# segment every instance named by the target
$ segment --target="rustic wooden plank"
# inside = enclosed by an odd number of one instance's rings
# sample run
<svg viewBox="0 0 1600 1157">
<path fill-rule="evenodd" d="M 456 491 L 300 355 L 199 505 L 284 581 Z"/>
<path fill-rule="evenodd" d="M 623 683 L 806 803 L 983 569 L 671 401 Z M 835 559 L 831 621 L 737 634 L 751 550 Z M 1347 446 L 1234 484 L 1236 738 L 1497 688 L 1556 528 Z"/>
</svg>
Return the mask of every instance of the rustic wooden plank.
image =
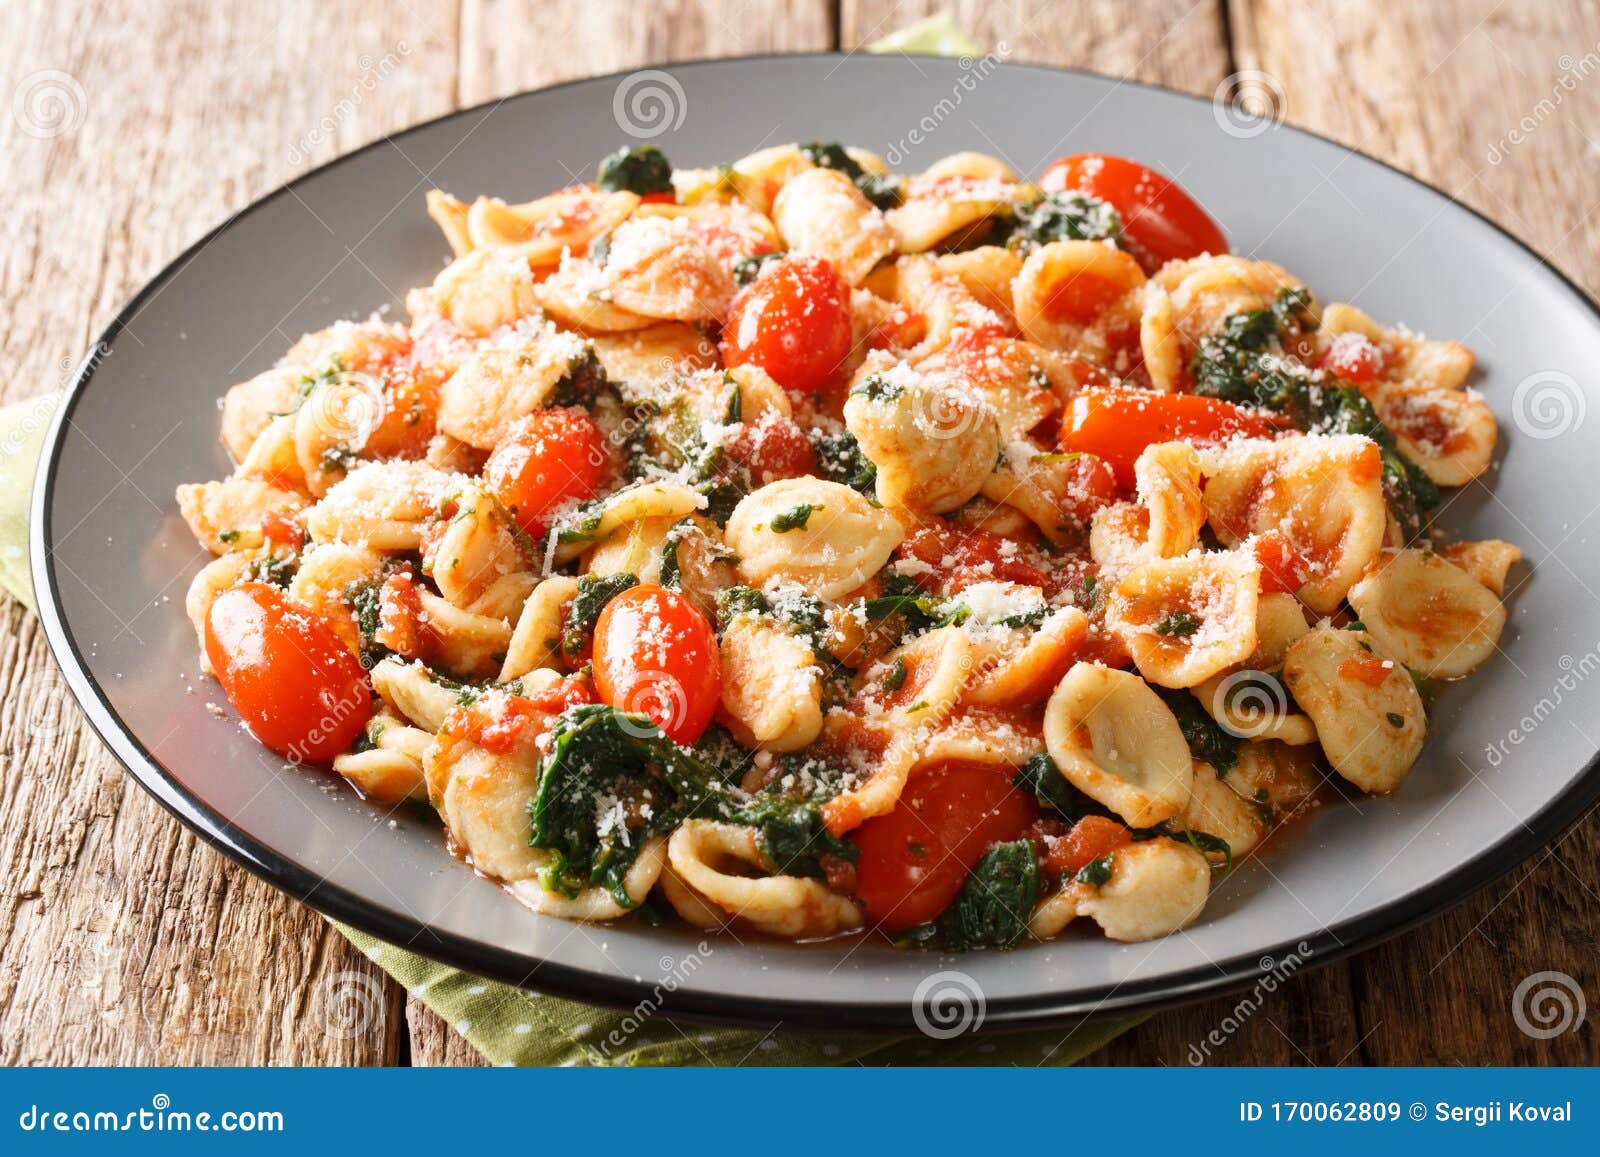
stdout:
<svg viewBox="0 0 1600 1157">
<path fill-rule="evenodd" d="M 1592 128 L 1600 119 L 1600 10 L 1583 0 L 1519 6 L 1480 0 L 1409 5 L 1268 0 L 1234 0 L 1230 8 L 1237 64 L 1265 72 L 1286 96 L 1286 118 L 1415 172 L 1519 234 L 1593 293 L 1600 291 L 1600 238 L 1594 174 L 1599 148 Z M 1600 1060 L 1600 1033 L 1579 1024 L 1545 1041 L 1520 1031 L 1512 1010 L 1520 983 L 1536 972 L 1563 972 L 1594 1001 L 1600 998 L 1600 869 L 1600 821 L 1592 815 L 1525 868 L 1440 919 L 1350 962 L 1366 1062 L 1387 1064 L 1595 1063 Z M 1524 1008 L 1548 982 L 1535 982 L 1524 996 Z M 1475 345 L 1472 331 L 1453 336 Z"/>
<path fill-rule="evenodd" d="M 829 0 L 741 0 L 737 4 L 710 0 L 663 0 L 644 5 L 625 0 L 576 0 L 539 4 L 536 9 L 508 0 L 463 0 L 461 26 L 461 104 L 468 105 L 572 78 L 691 59 L 770 53 L 828 50 L 834 46 L 833 5 Z"/>
<path fill-rule="evenodd" d="M 296 0 L 266 7 L 186 1 L 157 7 L 76 3 L 0 6 L 0 91 L 8 95 L 0 142 L 7 166 L 8 227 L 0 248 L 0 362 L 8 366 L 0 397 L 15 398 L 60 385 L 74 359 L 136 287 L 204 230 L 289 176 L 389 130 L 444 111 L 454 97 L 457 62 L 453 6 L 435 6 L 426 25 L 382 5 Z M 86 729 L 54 671 L 36 620 L 7 598 L 0 611 L 0 914 L 0 1063 L 111 1064 L 392 1063 L 401 1056 L 404 1012 L 399 990 L 310 910 L 274 892 L 197 842 L 131 782 Z"/>
<path fill-rule="evenodd" d="M 624 0 L 579 0 L 539 5 L 536 17 L 511 0 L 464 0 L 461 15 L 461 104 L 469 105 L 567 79 L 689 59 L 775 52 L 821 51 L 834 47 L 833 5 L 827 0 L 744 0 L 736 5 L 709 0 L 678 0 L 642 5 Z M 407 998 L 410 1058 L 413 1065 L 481 1065 L 482 1059 L 446 1022 L 414 998 Z"/>
<path fill-rule="evenodd" d="M 1230 72 L 1221 9 L 1211 0 L 1010 0 L 842 0 L 839 43 L 851 52 L 920 18 L 941 11 L 949 12 L 956 24 L 986 50 L 999 52 L 1004 42 L 1006 60 L 1070 66 L 1210 95 Z"/>
</svg>

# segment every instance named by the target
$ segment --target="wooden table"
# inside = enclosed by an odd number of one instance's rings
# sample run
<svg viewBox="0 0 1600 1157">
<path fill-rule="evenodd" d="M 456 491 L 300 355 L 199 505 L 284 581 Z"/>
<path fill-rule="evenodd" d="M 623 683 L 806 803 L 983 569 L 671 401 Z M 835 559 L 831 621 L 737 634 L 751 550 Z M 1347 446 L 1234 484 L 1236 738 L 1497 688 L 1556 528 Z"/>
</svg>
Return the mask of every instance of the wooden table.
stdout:
<svg viewBox="0 0 1600 1157">
<path fill-rule="evenodd" d="M 859 47 L 939 7 L 936 0 L 544 0 L 524 5 L 505 0 L 278 0 L 172 0 L 158 7 L 83 0 L 11 0 L 0 12 L 0 166 L 7 205 L 0 237 L 0 400 L 60 387 L 75 358 L 144 281 L 214 223 L 295 174 L 375 138 L 460 107 L 564 79 L 682 58 Z M 452 1031 L 355 952 L 322 920 L 204 847 L 127 777 L 80 720 L 53 668 L 38 622 L 15 601 L 0 603 L 0 1063 L 471 1064 L 478 1058 Z M 1299 3 L 1294 0 L 960 1 L 947 5 L 960 25 L 986 46 L 1006 42 L 1012 59 L 1077 66 L 1209 95 L 1240 83 L 1281 103 L 1287 118 L 1411 170 L 1508 226 L 1593 293 L 1600 283 L 1600 9 L 1590 0 Z M 1504 881 L 1444 917 L 1358 957 L 1299 975 L 1249 1012 L 1231 997 L 1156 1016 L 1103 1051 L 1103 1062 L 1183 1064 L 1214 1029 L 1213 1063 L 1600 1063 L 1600 1036 L 1591 1023 L 1544 1042 L 1517 1031 L 1509 1011 L 1518 981 L 1543 969 L 1569 973 L 1600 1001 L 1600 824 L 1591 816 Z M 355 982 L 383 995 L 374 1029 L 348 1037 L 328 1028 L 328 995 Z M 16 112 L 41 83 L 66 94 L 69 132 L 37 140 Z"/>
</svg>

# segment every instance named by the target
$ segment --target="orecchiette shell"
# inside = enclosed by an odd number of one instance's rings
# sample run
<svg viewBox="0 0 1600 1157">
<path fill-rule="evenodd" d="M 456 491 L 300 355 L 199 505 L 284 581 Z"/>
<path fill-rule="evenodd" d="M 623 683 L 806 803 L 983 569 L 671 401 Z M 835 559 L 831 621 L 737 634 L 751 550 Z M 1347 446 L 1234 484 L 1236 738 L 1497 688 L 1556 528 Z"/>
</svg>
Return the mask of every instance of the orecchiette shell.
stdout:
<svg viewBox="0 0 1600 1157">
<path fill-rule="evenodd" d="M 1044 734 L 1051 758 L 1071 784 L 1113 811 L 1134 827 L 1152 827 L 1181 813 L 1188 800 L 1193 776 L 1191 754 L 1174 715 L 1144 680 L 1131 673 L 1079 661 L 1062 680 L 1046 705 Z"/>
<path fill-rule="evenodd" d="M 1431 677 L 1448 678 L 1466 675 L 1491 656 L 1506 623 L 1506 610 L 1492 592 L 1461 568 L 1430 551 L 1405 549 L 1385 552 L 1349 591 L 1349 599 L 1362 623 L 1384 651 L 1417 672 Z"/>
<path fill-rule="evenodd" d="M 721 703 L 724 721 L 735 738 L 744 746 L 777 752 L 793 751 L 809 745 L 822 732 L 822 672 L 812 648 L 786 625 L 766 615 L 743 613 L 734 618 L 724 630 L 720 642 L 722 682 Z"/>
<path fill-rule="evenodd" d="M 554 390 L 582 361 L 589 351 L 586 343 L 578 337 L 545 327 L 510 342 L 486 346 L 473 355 L 445 382 L 440 396 L 438 427 L 443 432 L 480 449 L 493 449 L 504 437 L 511 422 L 544 406 Z"/>
<path fill-rule="evenodd" d="M 214 554 L 222 554 L 235 545 L 243 546 L 244 542 L 231 543 L 220 537 L 225 534 L 233 538 L 258 530 L 263 516 L 271 512 L 295 513 L 302 507 L 304 501 L 298 494 L 283 489 L 260 477 L 235 476 L 218 482 L 179 485 L 176 498 L 180 512 L 197 540 Z"/>
<path fill-rule="evenodd" d="M 791 252 L 818 255 L 830 261 L 850 285 L 857 285 L 894 250 L 894 235 L 884 215 L 871 205 L 846 175 L 833 169 L 812 168 L 791 177 L 778 194 L 771 210 L 774 222 Z"/>
<path fill-rule="evenodd" d="M 578 579 L 563 575 L 551 575 L 535 587 L 524 604 L 506 650 L 506 655 L 498 680 L 504 682 L 522 676 L 535 669 L 555 666 L 559 653 L 563 612 L 579 589 Z"/>
<path fill-rule="evenodd" d="M 768 934 L 789 937 L 825 936 L 861 925 L 860 910 L 847 898 L 833 892 L 820 880 L 784 875 L 753 876 L 726 872 L 718 866 L 731 861 L 747 869 L 770 870 L 760 852 L 753 829 L 691 818 L 677 828 L 668 841 L 669 863 L 680 881 L 730 916 Z"/>
<path fill-rule="evenodd" d="M 772 482 L 742 499 L 728 518 L 725 539 L 739 557 L 738 572 L 752 586 L 763 586 L 773 580 L 797 584 L 823 599 L 837 599 L 855 589 L 882 568 L 905 535 L 900 523 L 849 487 L 809 476 Z M 806 506 L 812 507 L 804 525 L 782 532 L 771 529 L 774 520 Z"/>
<path fill-rule="evenodd" d="M 1439 554 L 1448 561 L 1461 568 L 1497 596 L 1503 596 L 1510 568 L 1523 558 L 1523 551 L 1513 544 L 1498 540 L 1482 540 L 1456 543 L 1440 548 Z"/>
<path fill-rule="evenodd" d="M 1315 723 L 1322 749 L 1335 771 L 1367 793 L 1389 792 L 1398 787 L 1416 760 L 1425 739 L 1426 719 L 1420 695 L 1403 665 L 1376 652 L 1373 638 L 1365 632 L 1319 627 L 1293 644 L 1286 655 L 1283 680 L 1298 704 Z"/>
<path fill-rule="evenodd" d="M 1256 620 L 1260 580 L 1260 565 L 1250 556 L 1233 552 L 1194 553 L 1181 558 L 1152 560 L 1131 570 L 1111 591 L 1106 610 L 1106 625 L 1127 647 L 1142 675 L 1153 683 L 1172 688 L 1192 687 L 1249 658 L 1256 646 Z"/>
<path fill-rule="evenodd" d="M 1321 614 L 1333 612 L 1383 544 L 1387 515 L 1382 491 L 1380 450 L 1370 440 L 1354 435 L 1313 435 L 1272 442 L 1246 441 L 1202 455 L 1209 470 L 1204 495 L 1211 525 L 1225 545 L 1235 546 L 1252 535 L 1275 531 L 1282 533 L 1312 568 L 1312 576 L 1298 593 L 1301 600 Z"/>
<path fill-rule="evenodd" d="M 977 494 L 992 471 L 999 452 L 999 423 L 994 409 L 976 392 L 903 368 L 885 377 L 891 386 L 874 397 L 858 390 L 847 400 L 843 412 L 848 427 L 877 469 L 876 495 L 884 505 L 941 514 L 959 508 Z"/>
</svg>

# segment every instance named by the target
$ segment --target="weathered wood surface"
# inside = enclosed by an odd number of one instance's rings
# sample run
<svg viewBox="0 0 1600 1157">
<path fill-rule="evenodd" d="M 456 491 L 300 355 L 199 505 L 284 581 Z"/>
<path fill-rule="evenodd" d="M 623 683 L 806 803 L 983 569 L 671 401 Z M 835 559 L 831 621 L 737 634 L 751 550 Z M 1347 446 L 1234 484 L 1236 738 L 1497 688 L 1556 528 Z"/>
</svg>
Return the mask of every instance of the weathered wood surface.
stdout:
<svg viewBox="0 0 1600 1157">
<path fill-rule="evenodd" d="M 1005 41 L 1010 59 L 1071 65 L 1209 95 L 1236 83 L 1277 104 L 1286 117 L 1418 173 L 1515 230 L 1592 292 L 1600 289 L 1600 144 L 1583 128 L 1600 120 L 1600 11 L 1582 0 L 1523 5 L 1437 1 L 1414 5 L 1276 0 L 1005 2 L 914 0 L 678 0 L 641 6 L 621 0 L 469 0 L 414 6 L 361 1 L 120 6 L 32 1 L 0 6 L 0 154 L 10 218 L 0 242 L 0 401 L 58 387 L 72 359 L 139 285 L 204 230 L 285 179 L 380 135 L 467 104 L 583 75 L 685 58 L 859 46 L 939 7 L 986 46 Z M 472 1064 L 478 1058 L 446 1025 L 402 992 L 320 920 L 206 849 L 130 783 L 76 716 L 30 614 L 7 599 L 0 608 L 0 1063 L 207 1063 Z M 1506 882 L 1441 919 L 1356 958 L 1296 976 L 1241 1017 L 1236 997 L 1158 1015 L 1102 1052 L 1106 1062 L 1187 1064 L 1206 1046 L 1212 1063 L 1600 1062 L 1600 1037 L 1590 1025 L 1543 1042 L 1516 1031 L 1509 1013 L 1515 986 L 1532 971 L 1564 971 L 1600 995 L 1600 826 L 1592 817 Z"/>
</svg>

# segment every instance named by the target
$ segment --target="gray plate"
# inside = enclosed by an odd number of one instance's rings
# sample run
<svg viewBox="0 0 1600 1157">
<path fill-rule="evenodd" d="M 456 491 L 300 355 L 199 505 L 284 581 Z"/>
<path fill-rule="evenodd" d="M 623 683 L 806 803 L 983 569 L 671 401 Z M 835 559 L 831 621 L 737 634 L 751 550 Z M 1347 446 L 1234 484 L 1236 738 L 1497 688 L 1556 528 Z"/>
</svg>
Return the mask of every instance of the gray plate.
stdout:
<svg viewBox="0 0 1600 1157">
<path fill-rule="evenodd" d="M 664 988 L 669 1010 L 729 1020 L 908 1029 L 930 973 L 959 968 L 956 984 L 982 992 L 989 1024 L 1021 1024 L 1177 1002 L 1247 983 L 1267 968 L 1321 963 L 1438 912 L 1548 843 L 1600 793 L 1592 736 L 1599 715 L 1600 549 L 1586 523 L 1600 497 L 1585 417 L 1600 356 L 1600 320 L 1590 302 L 1518 242 L 1427 186 L 1329 141 L 1282 127 L 1224 126 L 1209 104 L 1168 92 L 1055 70 L 942 61 L 823 56 L 737 60 L 579 82 L 453 115 L 367 147 L 272 193 L 187 251 L 125 308 L 79 373 L 41 464 L 33 521 L 34 572 L 45 629 L 68 682 L 98 732 L 149 791 L 202 836 L 285 891 L 361 929 L 486 976 L 595 1001 L 631 1006 L 692 953 Z M 404 288 L 431 280 L 448 251 L 422 209 L 427 186 L 520 199 L 569 183 L 627 138 L 618 126 L 631 119 L 680 165 L 714 165 L 771 142 L 836 138 L 878 149 L 908 171 L 961 148 L 1001 153 L 1028 174 L 1064 152 L 1107 151 L 1136 157 L 1174 174 L 1224 223 L 1237 251 L 1279 261 L 1309 280 L 1323 300 L 1351 300 L 1376 317 L 1467 342 L 1481 356 L 1481 385 L 1502 423 L 1502 460 L 1485 485 L 1463 490 L 1443 513 L 1446 529 L 1521 543 L 1534 568 L 1516 592 L 1500 658 L 1438 698 L 1429 747 L 1398 797 L 1328 807 L 1266 861 L 1249 863 L 1219 886 L 1198 926 L 1157 943 L 1123 946 L 1086 934 L 1012 951 L 943 958 L 860 942 L 805 947 L 717 938 L 701 953 L 688 933 L 642 926 L 586 927 L 533 915 L 446 854 L 437 825 L 409 813 L 393 821 L 323 774 L 286 772 L 229 718 L 206 711 L 222 693 L 199 675 L 182 593 L 203 559 L 173 505 L 175 485 L 227 474 L 216 399 L 231 384 L 270 365 L 296 334 L 401 303 Z"/>
</svg>

